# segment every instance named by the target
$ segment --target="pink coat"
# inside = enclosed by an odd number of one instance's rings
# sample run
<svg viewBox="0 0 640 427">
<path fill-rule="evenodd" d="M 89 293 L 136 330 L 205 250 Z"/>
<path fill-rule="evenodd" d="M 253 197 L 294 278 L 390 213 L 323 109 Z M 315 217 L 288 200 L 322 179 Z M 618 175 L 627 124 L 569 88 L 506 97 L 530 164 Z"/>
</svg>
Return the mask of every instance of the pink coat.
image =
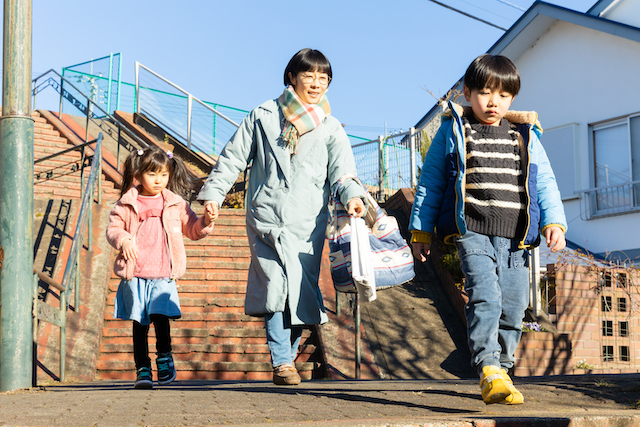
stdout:
<svg viewBox="0 0 640 427">
<path fill-rule="evenodd" d="M 210 234 L 214 226 L 213 221 L 209 226 L 205 225 L 204 217 L 200 218 L 193 212 L 184 199 L 166 188 L 162 193 L 164 204 L 162 215 L 162 223 L 167 234 L 171 261 L 171 279 L 176 279 L 184 275 L 186 271 L 186 253 L 183 238 L 183 232 L 190 240 L 199 240 Z M 117 250 L 121 250 L 122 241 L 126 238 L 132 238 L 134 242 L 139 225 L 139 219 L 137 207 L 138 190 L 134 186 L 124 194 L 111 211 L 106 232 L 107 241 Z M 135 260 L 126 261 L 121 252 L 114 262 L 114 272 L 118 277 L 128 280 L 132 280 L 135 264 Z"/>
</svg>

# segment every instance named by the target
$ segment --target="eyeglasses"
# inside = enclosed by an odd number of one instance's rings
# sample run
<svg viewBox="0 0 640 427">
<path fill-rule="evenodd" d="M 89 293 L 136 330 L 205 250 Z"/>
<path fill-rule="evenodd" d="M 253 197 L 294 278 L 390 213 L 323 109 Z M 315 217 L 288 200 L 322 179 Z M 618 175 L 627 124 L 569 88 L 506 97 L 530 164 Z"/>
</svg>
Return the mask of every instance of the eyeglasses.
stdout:
<svg viewBox="0 0 640 427">
<path fill-rule="evenodd" d="M 313 82 L 316 79 L 321 86 L 325 86 L 329 84 L 331 78 L 325 75 L 320 76 L 316 77 L 314 75 L 306 74 L 302 74 L 300 77 L 301 81 L 305 84 L 309 84 Z"/>
</svg>

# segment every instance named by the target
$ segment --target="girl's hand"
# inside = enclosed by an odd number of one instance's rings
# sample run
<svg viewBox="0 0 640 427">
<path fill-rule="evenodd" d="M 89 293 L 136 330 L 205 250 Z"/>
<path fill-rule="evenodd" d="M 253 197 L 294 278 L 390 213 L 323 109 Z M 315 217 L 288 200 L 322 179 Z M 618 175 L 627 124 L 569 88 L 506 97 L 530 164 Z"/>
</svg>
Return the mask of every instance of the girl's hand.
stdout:
<svg viewBox="0 0 640 427">
<path fill-rule="evenodd" d="M 211 224 L 211 222 L 212 222 L 218 218 L 219 214 L 219 207 L 217 202 L 213 201 L 210 201 L 205 203 L 205 222 L 207 226 Z"/>
<path fill-rule="evenodd" d="M 415 242 L 411 244 L 414 257 L 422 262 L 426 262 L 426 256 L 430 254 L 430 243 L 425 243 Z"/>
<path fill-rule="evenodd" d="M 348 201 L 348 213 L 352 216 L 357 217 L 355 218 L 362 217 L 365 213 L 365 207 L 363 201 L 359 198 L 354 198 Z"/>
<path fill-rule="evenodd" d="M 546 239 L 546 243 L 551 252 L 557 252 L 565 248 L 566 244 L 564 233 L 560 227 L 553 226 L 546 228 L 543 234 Z"/>
<path fill-rule="evenodd" d="M 126 261 L 133 260 L 137 259 L 138 251 L 136 246 L 133 242 L 131 238 L 127 238 L 122 241 L 121 252 Z"/>
</svg>

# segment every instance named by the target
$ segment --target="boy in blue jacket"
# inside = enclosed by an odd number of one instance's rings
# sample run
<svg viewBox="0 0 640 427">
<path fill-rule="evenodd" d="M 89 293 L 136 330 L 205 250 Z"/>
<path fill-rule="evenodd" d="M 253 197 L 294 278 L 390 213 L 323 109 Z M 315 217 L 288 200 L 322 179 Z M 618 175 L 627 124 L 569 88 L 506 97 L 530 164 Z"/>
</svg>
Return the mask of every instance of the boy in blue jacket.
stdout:
<svg viewBox="0 0 640 427">
<path fill-rule="evenodd" d="M 462 107 L 450 102 L 444 109 L 441 127 L 434 138 L 425 159 L 416 193 L 409 227 L 412 232 L 413 255 L 424 263 L 430 251 L 431 237 L 434 233 L 446 243 L 456 244 L 469 301 L 465 308 L 468 330 L 468 342 L 472 355 L 471 365 L 479 372 L 482 398 L 485 403 L 521 404 L 525 398 L 514 386 L 507 372 L 515 364 L 514 354 L 521 337 L 521 325 L 529 300 L 528 248 L 539 245 L 542 233 L 550 250 L 556 252 L 565 247 L 566 218 L 554 175 L 539 137 L 542 132 L 535 112 L 508 111 L 521 86 L 517 67 L 507 57 L 487 54 L 475 59 L 465 73 L 463 90 L 470 107 Z"/>
</svg>

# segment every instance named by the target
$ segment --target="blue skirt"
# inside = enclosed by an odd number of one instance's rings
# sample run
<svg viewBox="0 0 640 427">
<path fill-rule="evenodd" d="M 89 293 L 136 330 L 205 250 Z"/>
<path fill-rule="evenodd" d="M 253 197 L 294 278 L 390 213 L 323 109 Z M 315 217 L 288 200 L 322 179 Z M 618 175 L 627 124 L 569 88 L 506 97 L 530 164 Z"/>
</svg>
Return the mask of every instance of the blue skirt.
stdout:
<svg viewBox="0 0 640 427">
<path fill-rule="evenodd" d="M 136 321 L 143 325 L 149 325 L 151 322 L 149 315 L 153 314 L 159 314 L 164 315 L 170 318 L 181 318 L 181 312 L 178 293 L 175 280 L 163 279 L 146 279 L 134 277 L 132 280 L 121 280 L 116 295 L 114 311 L 114 318 Z"/>
</svg>

